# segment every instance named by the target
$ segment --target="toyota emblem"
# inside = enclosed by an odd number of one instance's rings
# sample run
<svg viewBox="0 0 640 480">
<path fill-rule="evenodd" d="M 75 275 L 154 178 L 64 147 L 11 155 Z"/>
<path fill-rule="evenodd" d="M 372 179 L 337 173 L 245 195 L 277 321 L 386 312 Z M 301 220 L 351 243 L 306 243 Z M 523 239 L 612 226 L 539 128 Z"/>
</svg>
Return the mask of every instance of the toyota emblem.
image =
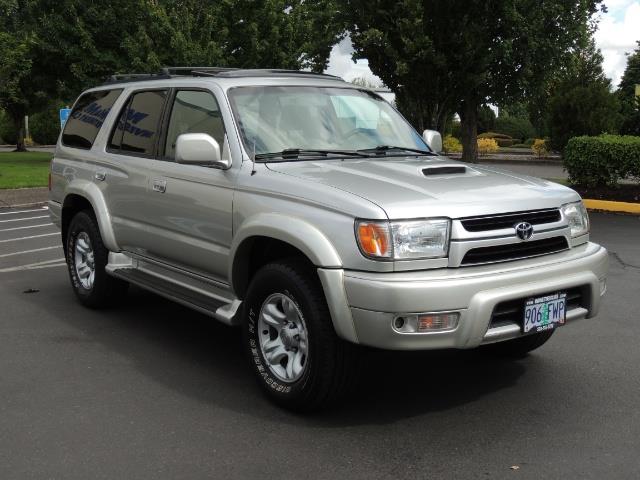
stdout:
<svg viewBox="0 0 640 480">
<path fill-rule="evenodd" d="M 527 241 L 532 237 L 533 233 L 533 227 L 530 223 L 526 222 L 522 222 L 515 225 L 515 229 L 517 237 L 523 241 Z"/>
</svg>

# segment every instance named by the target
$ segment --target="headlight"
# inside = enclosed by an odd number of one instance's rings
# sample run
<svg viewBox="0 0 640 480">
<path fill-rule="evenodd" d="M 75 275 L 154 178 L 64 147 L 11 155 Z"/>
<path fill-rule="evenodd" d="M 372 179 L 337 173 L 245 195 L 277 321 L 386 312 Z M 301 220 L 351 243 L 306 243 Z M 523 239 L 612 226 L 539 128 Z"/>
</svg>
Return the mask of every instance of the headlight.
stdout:
<svg viewBox="0 0 640 480">
<path fill-rule="evenodd" d="M 567 204 L 562 206 L 563 215 L 567 218 L 571 231 L 571 237 L 577 237 L 583 235 L 589 232 L 589 219 L 587 211 L 582 202 L 583 201 Z"/>
<path fill-rule="evenodd" d="M 448 253 L 450 228 L 450 219 L 430 219 L 428 220 L 404 221 L 357 221 L 356 226 L 356 236 L 361 250 L 367 257 L 394 259 L 398 260 L 409 259 L 446 257 Z"/>
</svg>

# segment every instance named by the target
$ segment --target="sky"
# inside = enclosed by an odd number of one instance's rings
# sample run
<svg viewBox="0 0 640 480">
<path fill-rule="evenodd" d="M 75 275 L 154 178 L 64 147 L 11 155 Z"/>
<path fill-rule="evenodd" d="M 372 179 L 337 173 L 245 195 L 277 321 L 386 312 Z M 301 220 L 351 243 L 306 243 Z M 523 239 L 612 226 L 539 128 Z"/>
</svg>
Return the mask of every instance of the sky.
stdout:
<svg viewBox="0 0 640 480">
<path fill-rule="evenodd" d="M 636 41 L 640 40 L 640 0 L 604 0 L 609 12 L 600 15 L 599 27 L 595 37 L 597 46 L 601 49 L 604 59 L 603 67 L 606 75 L 612 80 L 613 86 L 617 87 L 626 66 L 626 53 L 630 53 L 636 48 Z M 348 36 L 332 48 L 327 73 L 340 76 L 350 81 L 358 77 L 363 77 L 375 84 L 381 84 L 381 80 L 371 72 L 367 60 L 359 60 L 356 64 L 350 59 L 354 49 Z"/>
</svg>

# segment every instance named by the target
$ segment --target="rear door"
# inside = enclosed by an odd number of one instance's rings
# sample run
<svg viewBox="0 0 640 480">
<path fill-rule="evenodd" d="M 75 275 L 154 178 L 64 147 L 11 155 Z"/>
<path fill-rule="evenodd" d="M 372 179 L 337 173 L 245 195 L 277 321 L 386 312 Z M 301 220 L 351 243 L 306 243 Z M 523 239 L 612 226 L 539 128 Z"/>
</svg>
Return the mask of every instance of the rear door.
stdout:
<svg viewBox="0 0 640 480">
<path fill-rule="evenodd" d="M 105 155 L 110 165 L 107 171 L 96 171 L 98 178 L 104 176 L 105 195 L 110 213 L 116 239 L 120 248 L 146 256 L 154 240 L 148 217 L 148 193 L 150 172 L 157 161 L 158 147 L 162 126 L 162 120 L 170 92 L 168 88 L 151 89 L 129 90 L 127 99 L 120 111 L 107 138 Z"/>
</svg>

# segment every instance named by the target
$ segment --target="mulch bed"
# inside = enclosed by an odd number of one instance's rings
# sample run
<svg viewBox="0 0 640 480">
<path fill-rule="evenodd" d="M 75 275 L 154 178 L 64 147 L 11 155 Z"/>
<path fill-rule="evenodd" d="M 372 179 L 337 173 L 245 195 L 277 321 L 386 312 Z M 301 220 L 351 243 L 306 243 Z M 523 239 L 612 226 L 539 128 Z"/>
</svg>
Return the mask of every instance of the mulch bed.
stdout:
<svg viewBox="0 0 640 480">
<path fill-rule="evenodd" d="M 585 199 L 590 199 L 614 201 L 637 203 L 640 203 L 640 185 L 636 184 L 622 184 L 615 187 L 590 187 L 570 186 L 575 190 Z"/>
</svg>

